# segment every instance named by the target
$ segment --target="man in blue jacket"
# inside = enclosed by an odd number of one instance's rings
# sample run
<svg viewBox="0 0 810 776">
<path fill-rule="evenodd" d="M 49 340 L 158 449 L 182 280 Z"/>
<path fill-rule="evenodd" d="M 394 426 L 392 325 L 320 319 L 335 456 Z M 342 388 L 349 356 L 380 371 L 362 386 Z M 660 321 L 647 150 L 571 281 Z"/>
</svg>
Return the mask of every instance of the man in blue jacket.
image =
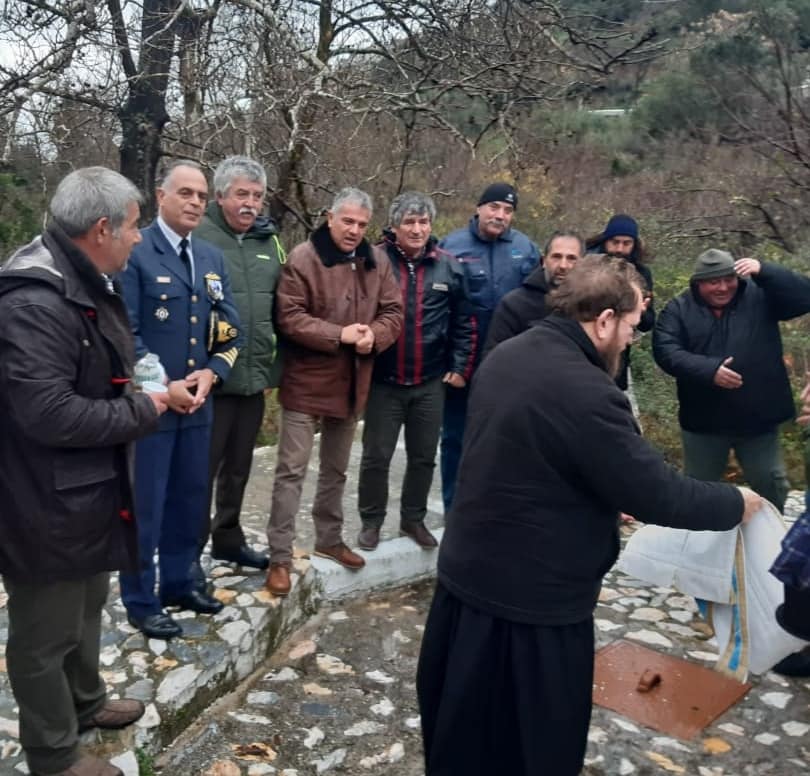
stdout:
<svg viewBox="0 0 810 776">
<path fill-rule="evenodd" d="M 727 251 L 711 249 L 699 255 L 688 289 L 665 305 L 655 327 L 653 349 L 656 363 L 677 380 L 685 473 L 703 480 L 721 480 L 728 463 L 729 452 L 733 450 L 751 487 L 782 511 L 789 488 L 779 442 L 779 425 L 794 416 L 794 401 L 784 363 L 779 322 L 810 312 L 810 278 L 776 265 L 751 258 L 734 259 Z"/>
<path fill-rule="evenodd" d="M 517 192 L 511 184 L 499 182 L 488 185 L 479 199 L 476 212 L 467 227 L 454 231 L 440 242 L 439 247 L 452 254 L 457 258 L 465 274 L 475 322 L 474 341 L 476 348 L 475 367 L 480 361 L 481 347 L 486 340 L 492 314 L 503 296 L 521 285 L 539 262 L 539 249 L 524 233 L 510 227 L 518 202 Z M 454 496 L 457 471 L 461 453 L 469 388 L 448 386 L 445 400 L 441 444 L 441 467 L 444 508 L 448 512 Z"/>
<path fill-rule="evenodd" d="M 138 509 L 139 572 L 120 576 L 122 597 L 131 624 L 151 638 L 169 638 L 182 634 L 181 626 L 162 610 L 167 605 L 209 614 L 222 609 L 221 602 L 194 587 L 191 568 L 196 556 L 206 502 L 209 464 L 208 460 L 213 408 L 207 398 L 213 386 L 227 378 L 241 347 L 242 337 L 221 250 L 190 235 L 203 216 L 208 194 L 206 177 L 194 162 L 178 161 L 168 168 L 157 188 L 158 218 L 142 232 L 143 241 L 136 246 L 121 280 L 136 343 L 136 358 L 156 353 L 169 379 L 168 391 L 169 411 L 162 418 L 158 432 L 138 442 L 136 453 L 136 502 Z M 154 549 L 160 549 L 160 596 L 155 593 Z"/>
</svg>

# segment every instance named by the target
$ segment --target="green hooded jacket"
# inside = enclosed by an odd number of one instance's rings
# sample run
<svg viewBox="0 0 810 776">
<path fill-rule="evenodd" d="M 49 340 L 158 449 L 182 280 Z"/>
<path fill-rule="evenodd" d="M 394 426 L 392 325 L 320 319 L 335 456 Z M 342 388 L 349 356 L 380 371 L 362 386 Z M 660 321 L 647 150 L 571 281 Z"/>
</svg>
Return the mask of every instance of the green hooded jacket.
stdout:
<svg viewBox="0 0 810 776">
<path fill-rule="evenodd" d="M 281 368 L 273 322 L 275 294 L 282 264 L 286 261 L 286 255 L 279 240 L 277 227 L 272 220 L 260 217 L 241 239 L 228 225 L 218 204 L 211 201 L 200 224 L 193 234 L 217 246 L 224 253 L 234 300 L 237 307 L 246 341 L 227 380 L 216 389 L 219 394 L 251 395 L 279 385 Z"/>
</svg>

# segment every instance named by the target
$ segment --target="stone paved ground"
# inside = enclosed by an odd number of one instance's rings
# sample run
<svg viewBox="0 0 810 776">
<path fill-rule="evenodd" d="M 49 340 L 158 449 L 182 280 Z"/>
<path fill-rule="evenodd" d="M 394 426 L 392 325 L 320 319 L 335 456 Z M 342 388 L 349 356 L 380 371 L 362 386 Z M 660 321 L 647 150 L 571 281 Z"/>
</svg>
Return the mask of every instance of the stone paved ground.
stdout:
<svg viewBox="0 0 810 776">
<path fill-rule="evenodd" d="M 318 606 L 318 587 L 305 552 L 311 550 L 313 529 L 310 511 L 314 494 L 318 462 L 316 450 L 303 491 L 299 518 L 293 594 L 282 602 L 263 589 L 264 574 L 229 564 L 217 564 L 206 554 L 202 562 L 215 587 L 215 595 L 227 605 L 216 617 L 198 616 L 191 612 L 173 613 L 184 628 L 184 637 L 170 641 L 148 640 L 127 623 L 115 576 L 104 615 L 101 658 L 103 674 L 112 697 L 136 697 L 147 703 L 147 714 L 138 724 L 116 736 L 87 732 L 81 742 L 87 747 L 117 755 L 116 763 L 129 776 L 138 776 L 135 750 L 153 751 L 185 727 L 201 705 L 205 705 L 251 673 L 273 647 L 278 636 L 303 623 Z M 18 740 L 17 709 L 8 681 L 4 656 L 7 634 L 6 595 L 0 583 L 0 776 L 28 773 Z M 264 529 L 269 508 L 276 449 L 270 447 L 257 450 L 244 505 L 242 521 L 250 542 L 259 548 L 267 547 Z M 346 528 L 345 537 L 352 545 L 360 526 L 356 503 L 360 448 L 359 442 L 352 451 L 345 497 Z M 384 539 L 398 536 L 397 508 L 405 455 L 400 445 L 392 463 L 391 500 L 393 511 L 383 529 Z M 438 527 L 442 522 L 439 489 L 435 484 L 430 497 L 427 525 Z M 176 776 L 187 776 L 188 772 L 180 770 Z"/>
<path fill-rule="evenodd" d="M 262 773 L 260 765 L 288 770 L 288 776 L 318 773 L 313 760 L 321 761 L 321 772 L 419 774 L 418 735 L 414 728 L 413 667 L 428 594 L 424 586 L 372 598 L 365 597 L 342 607 L 348 619 L 333 618 L 341 609 L 330 610 L 297 639 L 316 641 L 316 651 L 334 656 L 353 668 L 356 674 L 329 674 L 309 655 L 292 661 L 288 650 L 275 653 L 297 672 L 296 678 L 256 692 L 275 692 L 302 716 L 275 714 L 272 695 L 237 702 L 239 711 L 268 717 L 270 726 L 228 728 L 228 745 L 268 740 L 278 751 L 277 764 L 253 762 L 254 774 Z M 149 706 L 145 719 L 116 738 L 91 732 L 84 736 L 83 744 L 116 754 L 127 776 L 138 776 L 135 749 L 156 750 L 203 708 L 247 677 L 276 643 L 277 634 L 301 625 L 317 605 L 317 589 L 307 559 L 299 557 L 293 595 L 282 603 L 262 590 L 263 575 L 226 565 L 214 565 L 206 555 L 204 562 L 227 608 L 214 618 L 180 614 L 186 637 L 168 643 L 145 639 L 127 624 L 115 587 L 105 612 L 102 658 L 104 676 L 113 695 L 142 698 Z M 682 772 L 710 776 L 768 773 L 783 776 L 803 772 L 809 748 L 808 685 L 766 676 L 747 699 L 725 719 L 737 727 L 711 730 L 732 747 L 726 755 L 700 755 L 700 743 L 688 745 L 687 752 L 649 732 L 634 730 L 613 714 L 595 714 L 590 753 L 593 774 Z M 681 597 L 610 575 L 606 599 L 597 610 L 599 640 L 604 644 L 626 634 L 638 640 L 663 637 L 670 643 L 657 647 L 698 660 L 710 649 L 687 630 L 692 609 Z M 27 773 L 18 742 L 15 704 L 8 685 L 3 654 L 7 631 L 5 594 L 0 586 L 0 776 Z M 275 450 L 258 450 L 245 506 L 244 522 L 256 545 L 263 545 Z M 347 538 L 351 543 L 360 525 L 356 512 L 356 477 L 360 445 L 353 452 L 346 493 Z M 303 550 L 311 549 L 312 524 L 308 516 L 315 480 L 311 475 L 303 494 L 298 543 Z M 310 706 L 302 707 L 305 683 L 322 686 L 341 697 L 331 703 L 342 716 L 318 718 L 319 703 L 331 704 L 312 687 Z M 403 457 L 400 450 L 393 464 L 391 503 L 394 510 L 384 528 L 384 538 L 397 536 L 396 504 Z M 173 747 L 173 766 L 162 771 L 173 776 L 192 776 L 197 765 Z M 441 524 L 439 489 L 433 486 L 428 525 Z M 367 720 L 392 726 L 384 736 L 353 725 Z M 371 709 L 385 695 L 395 707 L 389 718 Z M 391 685 L 379 684 L 365 672 L 382 671 L 396 680 Z M 322 743 L 314 731 L 306 748 L 300 731 L 317 727 L 325 733 Z M 232 717 L 203 715 L 203 729 L 212 722 L 237 723 Z M 329 754 L 346 748 L 345 763 L 330 765 Z M 661 612 L 660 622 L 643 619 L 642 608 Z M 224 750 L 194 762 L 207 769 Z M 362 759 L 382 756 L 393 761 L 359 766 Z M 402 655 L 402 674 L 388 656 Z M 247 774 L 249 761 L 241 761 L 240 773 Z M 221 728 L 210 735 L 224 739 Z M 797 511 L 797 493 L 790 508 Z M 360 703 L 368 694 L 374 701 Z M 375 611 L 373 604 L 389 606 Z M 260 677 L 272 668 L 261 668 Z"/>
<path fill-rule="evenodd" d="M 202 774 L 206 776 L 301 776 L 324 773 L 422 775 L 422 767 L 414 682 L 415 665 L 432 583 L 423 583 L 333 606 L 295 634 L 243 691 L 204 715 L 197 726 L 161 758 L 165 773 Z M 584 775 L 611 776 L 678 773 L 693 776 L 788 776 L 810 772 L 810 682 L 770 674 L 750 678 L 754 686 L 747 696 L 692 741 L 680 741 L 643 727 L 599 706 L 594 709 Z M 607 576 L 595 617 L 598 647 L 623 638 L 710 668 L 718 651 L 694 625 L 700 626 L 693 600 L 670 589 L 651 586 L 614 570 Z"/>
<path fill-rule="evenodd" d="M 332 606 L 288 640 L 248 686 L 210 711 L 159 760 L 163 773 L 204 774 L 223 776 L 278 774 L 288 776 L 325 773 L 422 775 L 423 769 L 414 680 L 421 636 L 433 582 L 422 582 L 415 585 Z"/>
</svg>

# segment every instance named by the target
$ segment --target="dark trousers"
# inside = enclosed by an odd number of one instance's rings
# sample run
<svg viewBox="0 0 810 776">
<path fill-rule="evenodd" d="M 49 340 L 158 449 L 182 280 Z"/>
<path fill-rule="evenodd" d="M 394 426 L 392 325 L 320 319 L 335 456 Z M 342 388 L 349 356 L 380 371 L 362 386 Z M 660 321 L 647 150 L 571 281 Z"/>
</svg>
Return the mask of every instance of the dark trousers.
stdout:
<svg viewBox="0 0 810 776">
<path fill-rule="evenodd" d="M 784 604 L 777 609 L 777 620 L 781 627 L 790 634 L 806 641 L 810 641 L 810 591 L 797 588 L 784 584 Z"/>
<path fill-rule="evenodd" d="M 789 490 L 789 485 L 781 452 L 778 428 L 759 435 L 739 437 L 730 435 L 697 433 L 682 430 L 682 437 L 684 457 L 684 470 L 686 474 L 700 480 L 720 481 L 728 465 L 729 453 L 733 450 L 747 482 L 753 490 L 771 502 L 780 512 L 784 512 L 784 506 Z"/>
<path fill-rule="evenodd" d="M 42 585 L 17 582 L 8 578 L 3 579 L 9 596 L 8 605 L 9 626 L 6 655 L 9 680 L 19 709 L 20 739 L 30 771 L 37 773 L 56 773 L 68 769 L 78 758 L 78 727 L 83 722 L 88 722 L 103 705 L 106 698 L 105 684 L 99 673 L 99 658 L 102 608 L 108 595 L 109 573 L 102 573 L 83 579 Z"/>
<path fill-rule="evenodd" d="M 161 612 L 161 599 L 166 600 L 184 596 L 192 590 L 191 565 L 198 555 L 198 546 L 208 484 L 210 425 L 198 425 L 155 433 L 137 442 L 135 471 L 136 487 L 136 516 L 139 550 L 139 571 L 135 573 L 120 573 L 120 582 L 122 600 L 128 612 L 137 619 Z M 159 552 L 160 598 L 155 593 L 156 574 L 154 555 L 156 548 Z"/>
<path fill-rule="evenodd" d="M 449 512 L 454 497 L 456 481 L 461 456 L 464 430 L 465 426 L 469 388 L 455 388 L 448 386 L 446 390 L 441 433 L 441 451 L 440 460 L 442 484 L 442 492 L 445 515 Z"/>
<path fill-rule="evenodd" d="M 426 776 L 489 776 L 494 773 L 515 776 L 578 776 L 583 765 L 591 713 L 594 643 L 592 618 L 572 625 L 546 626 L 519 624 L 487 615 L 461 602 L 438 583 L 426 625 L 417 672 L 417 687 L 426 762 Z"/>
<path fill-rule="evenodd" d="M 400 518 L 402 523 L 423 521 L 427 512 L 427 499 L 432 482 L 441 423 L 444 398 L 444 385 L 439 378 L 416 386 L 403 386 L 373 383 L 366 408 L 358 493 L 358 509 L 364 525 L 380 527 L 384 521 L 388 502 L 389 468 L 401 428 L 404 424 L 407 464 L 401 493 Z"/>
<path fill-rule="evenodd" d="M 255 444 L 264 414 L 264 392 L 248 396 L 214 395 L 214 410 L 209 459 L 209 483 L 199 550 L 201 553 L 210 535 L 213 554 L 227 554 L 236 551 L 245 544 L 245 537 L 239 521 L 246 486 L 249 478 Z M 216 489 L 215 513 L 212 520 L 211 513 L 214 485 Z"/>
</svg>

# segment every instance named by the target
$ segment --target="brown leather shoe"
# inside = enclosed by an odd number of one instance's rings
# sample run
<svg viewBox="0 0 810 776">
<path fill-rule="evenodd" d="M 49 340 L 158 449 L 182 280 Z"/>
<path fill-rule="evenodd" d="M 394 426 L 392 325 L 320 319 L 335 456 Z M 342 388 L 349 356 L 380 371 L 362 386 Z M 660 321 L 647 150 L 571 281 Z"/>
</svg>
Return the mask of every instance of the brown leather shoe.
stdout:
<svg viewBox="0 0 810 776">
<path fill-rule="evenodd" d="M 124 728 L 141 718 L 146 710 L 143 703 L 134 699 L 107 699 L 103 707 L 89 720 L 79 722 L 79 733 L 93 728 L 114 729 Z"/>
<path fill-rule="evenodd" d="M 365 566 L 365 561 L 361 556 L 354 552 L 342 542 L 332 547 L 324 548 L 315 548 L 314 554 L 321 557 L 333 560 L 348 569 L 353 570 L 359 570 Z"/>
<path fill-rule="evenodd" d="M 52 775 L 55 776 L 124 776 L 123 771 L 107 762 L 98 758 L 87 755 L 82 757 L 68 769 Z M 37 774 L 32 772 L 32 776 L 38 776 Z"/>
<path fill-rule="evenodd" d="M 357 542 L 360 549 L 371 551 L 378 547 L 380 536 L 380 528 L 373 526 L 364 526 L 359 533 Z"/>
<path fill-rule="evenodd" d="M 281 597 L 288 595 L 291 589 L 290 566 L 286 563 L 271 563 L 269 570 L 267 574 L 265 586 L 273 595 Z"/>
<path fill-rule="evenodd" d="M 415 541 L 418 545 L 424 549 L 432 549 L 438 546 L 437 540 L 425 526 L 423 522 L 413 522 L 411 523 L 402 523 L 400 526 L 400 535 L 409 537 Z"/>
</svg>

